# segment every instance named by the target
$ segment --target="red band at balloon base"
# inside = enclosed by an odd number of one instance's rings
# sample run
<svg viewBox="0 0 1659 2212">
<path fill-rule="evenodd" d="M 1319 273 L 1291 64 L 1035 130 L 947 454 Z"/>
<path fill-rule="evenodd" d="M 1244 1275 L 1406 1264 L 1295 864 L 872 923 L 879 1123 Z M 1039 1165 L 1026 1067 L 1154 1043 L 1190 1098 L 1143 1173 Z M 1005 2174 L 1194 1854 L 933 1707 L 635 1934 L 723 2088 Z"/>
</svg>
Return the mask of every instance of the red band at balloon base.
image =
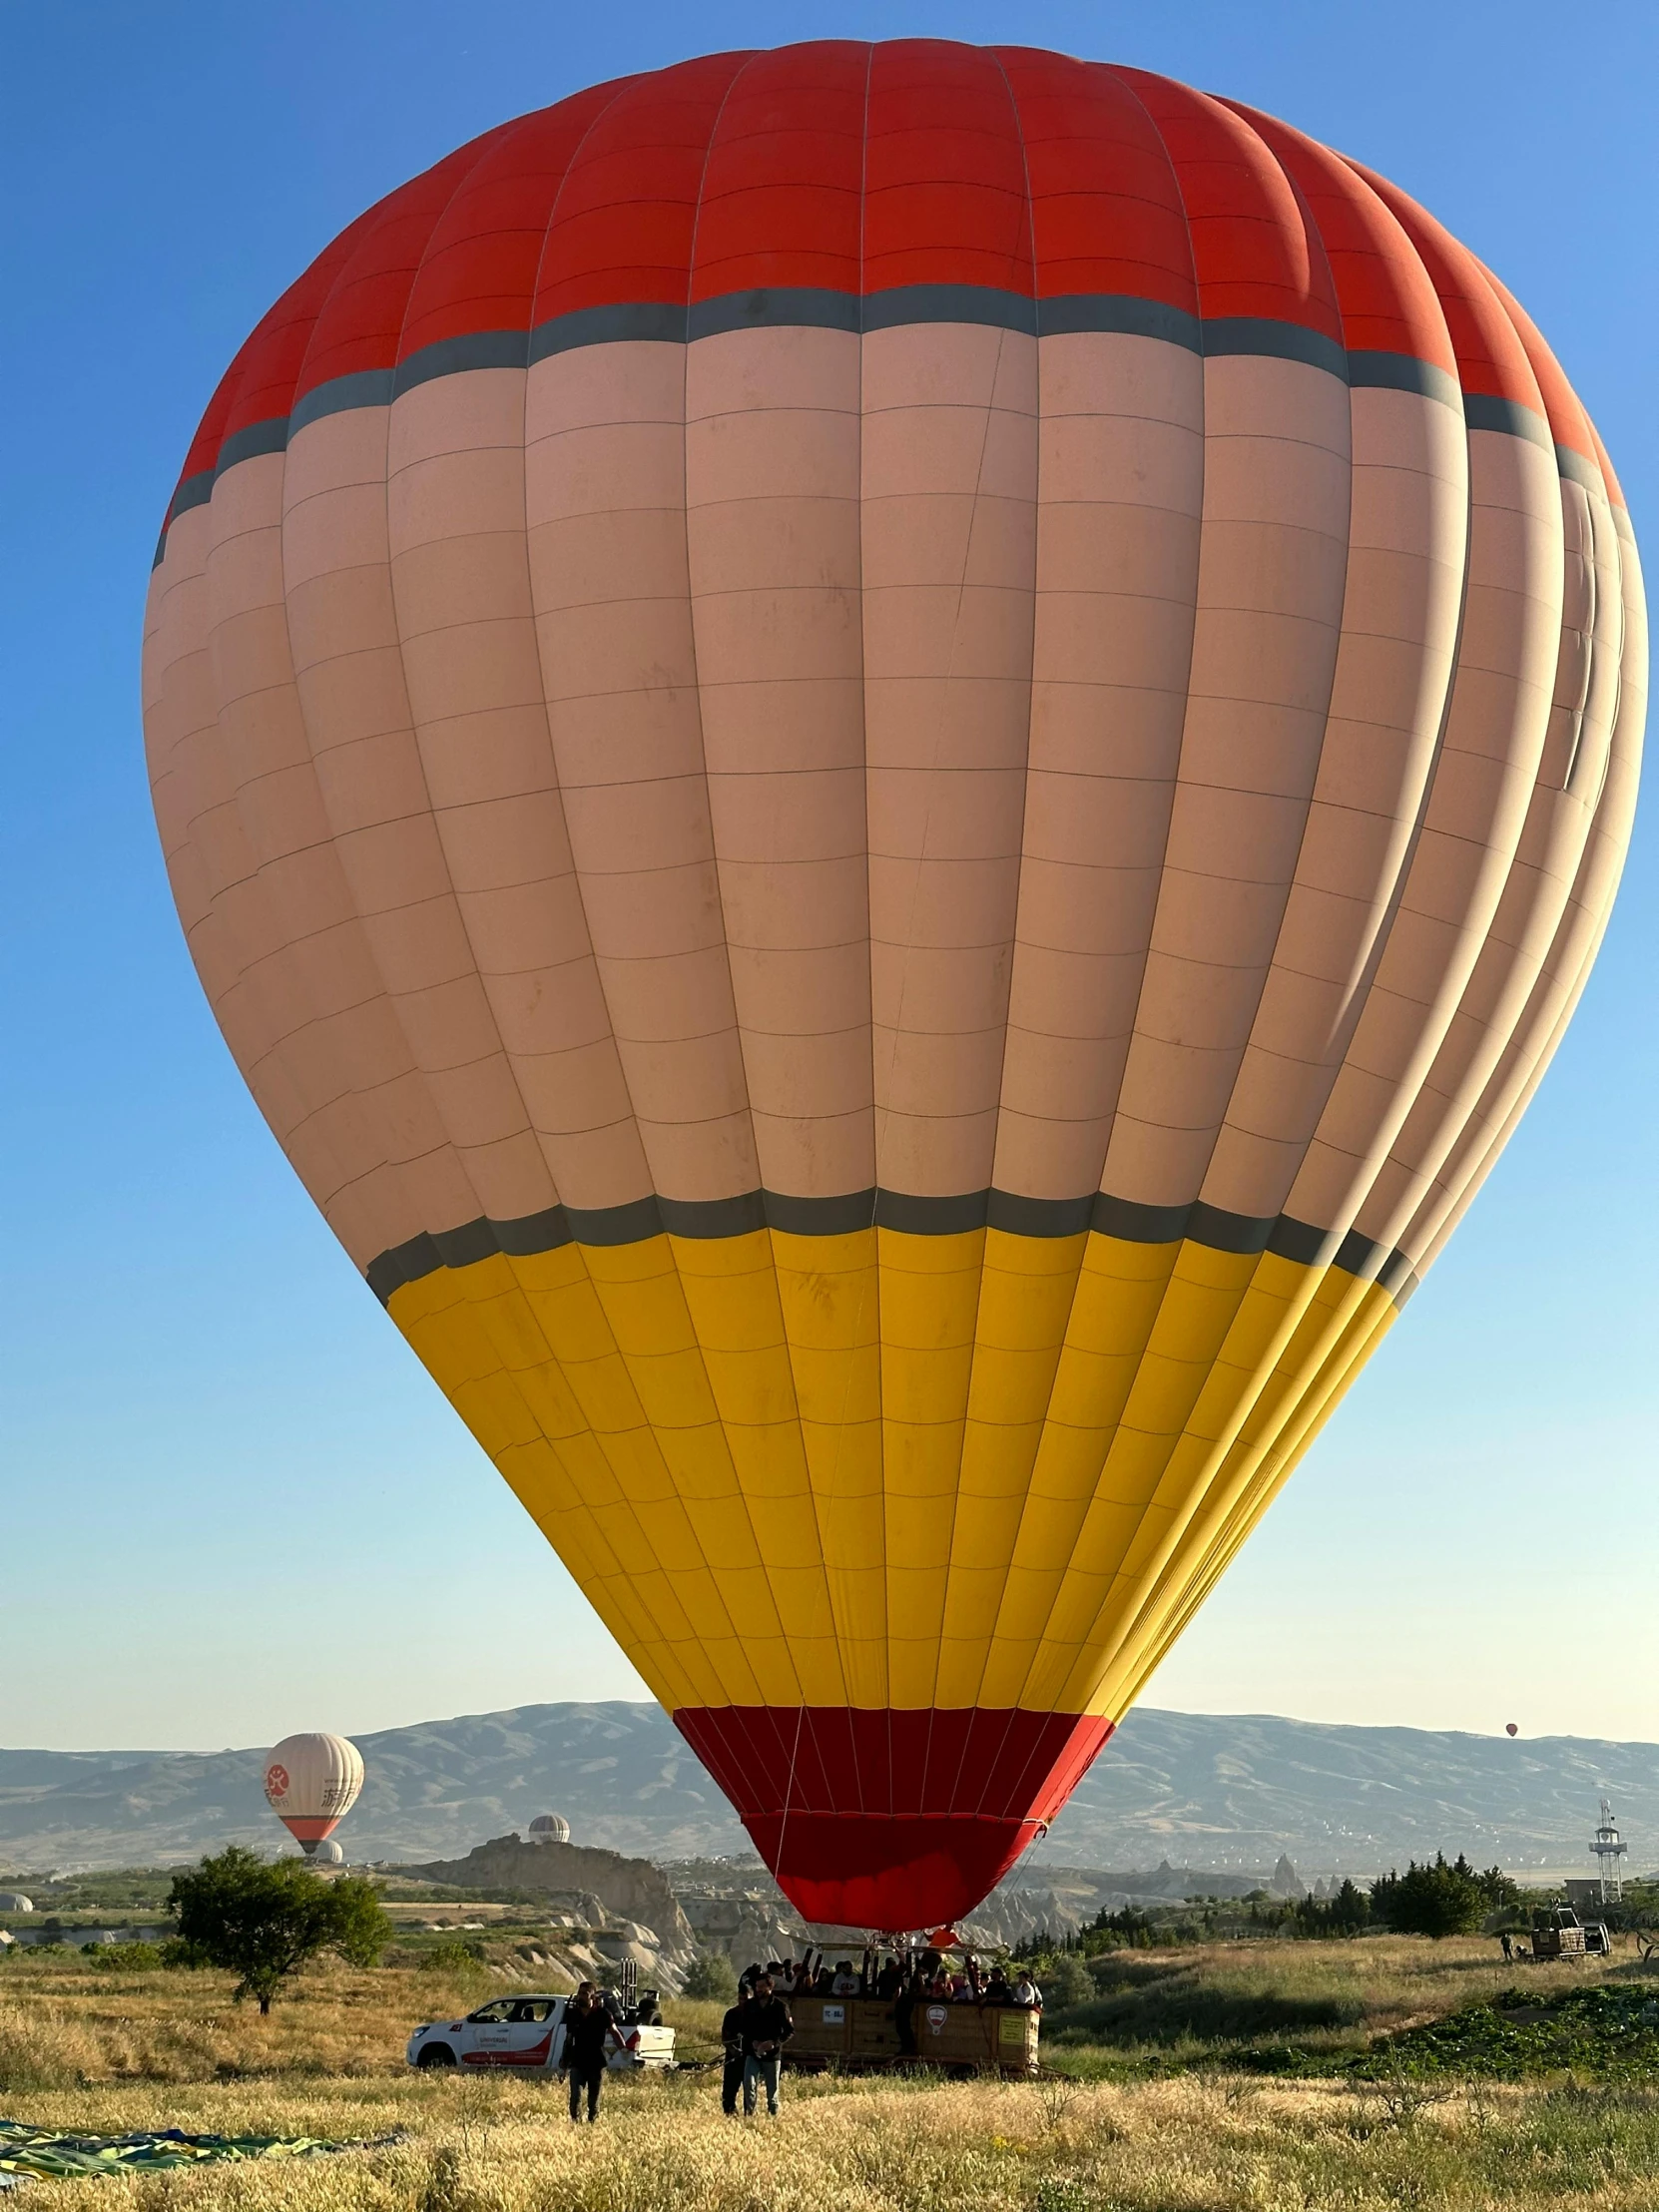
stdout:
<svg viewBox="0 0 1659 2212">
<path fill-rule="evenodd" d="M 1111 1734 L 1113 1723 L 1096 1716 L 979 1709 L 882 1711 L 869 1709 L 727 1707 L 678 1710 L 675 1723 L 732 1802 L 764 1860 L 793 1904 L 810 1923 L 889 1931 L 911 1930 L 962 1917 L 983 1899 L 1067 1798 Z"/>
<path fill-rule="evenodd" d="M 289 1816 L 278 1814 L 279 1818 L 295 1840 L 305 1846 L 312 1846 L 326 1839 L 339 1824 L 340 1816 Z"/>
</svg>

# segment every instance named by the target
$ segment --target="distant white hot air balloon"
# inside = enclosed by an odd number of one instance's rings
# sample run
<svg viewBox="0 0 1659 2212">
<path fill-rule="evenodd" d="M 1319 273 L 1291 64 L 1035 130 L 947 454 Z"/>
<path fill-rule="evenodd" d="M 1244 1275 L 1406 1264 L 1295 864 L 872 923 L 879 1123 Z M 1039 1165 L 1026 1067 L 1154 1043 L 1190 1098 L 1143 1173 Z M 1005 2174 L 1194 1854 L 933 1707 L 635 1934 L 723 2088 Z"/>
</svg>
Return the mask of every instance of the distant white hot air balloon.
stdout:
<svg viewBox="0 0 1659 2212">
<path fill-rule="evenodd" d="M 569 1823 L 559 1815 L 543 1814 L 533 1819 L 529 1825 L 529 1839 L 535 1843 L 569 1843 L 571 1834 Z"/>
<path fill-rule="evenodd" d="M 311 1848 L 309 1855 L 316 1865 L 344 1866 L 344 1854 L 341 1846 L 334 1840 L 325 1840 Z"/>
<path fill-rule="evenodd" d="M 285 1738 L 268 1756 L 265 1773 L 265 1794 L 276 1813 L 308 1857 L 312 1857 L 357 1800 L 363 1781 L 363 1761 L 354 1744 L 334 1734 L 307 1732 Z"/>
</svg>

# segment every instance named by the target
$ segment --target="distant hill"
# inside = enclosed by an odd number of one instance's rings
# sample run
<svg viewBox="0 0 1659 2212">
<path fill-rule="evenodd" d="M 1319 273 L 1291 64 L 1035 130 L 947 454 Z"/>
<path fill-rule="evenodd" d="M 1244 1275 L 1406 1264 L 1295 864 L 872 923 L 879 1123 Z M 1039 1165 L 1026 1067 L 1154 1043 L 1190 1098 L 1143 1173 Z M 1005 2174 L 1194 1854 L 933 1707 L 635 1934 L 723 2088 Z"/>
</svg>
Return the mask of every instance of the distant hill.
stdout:
<svg viewBox="0 0 1659 2212">
<path fill-rule="evenodd" d="M 1099 1868 L 1174 1865 L 1235 1872 L 1270 1868 L 1286 1852 L 1306 1874 L 1378 1871 L 1442 1847 L 1517 1870 L 1582 1868 L 1600 1794 L 1610 1794 L 1632 1848 L 1631 1871 L 1659 1865 L 1659 1746 L 1560 1737 L 1527 1742 L 1452 1733 L 1318 1725 L 1269 1716 L 1221 1717 L 1135 1711 L 1026 1864 Z M 424 1861 L 457 1856 L 552 1809 L 569 1818 L 577 1842 L 659 1859 L 747 1853 L 748 1840 L 712 1781 L 657 1706 L 614 1702 L 549 1704 L 359 1735 L 368 1780 L 342 1836 L 354 1860 Z M 262 1748 L 205 1755 L 0 1751 L 0 1866 L 17 1872 L 170 1863 L 235 1840 L 271 1844 L 280 1835 L 261 1795 Z"/>
</svg>

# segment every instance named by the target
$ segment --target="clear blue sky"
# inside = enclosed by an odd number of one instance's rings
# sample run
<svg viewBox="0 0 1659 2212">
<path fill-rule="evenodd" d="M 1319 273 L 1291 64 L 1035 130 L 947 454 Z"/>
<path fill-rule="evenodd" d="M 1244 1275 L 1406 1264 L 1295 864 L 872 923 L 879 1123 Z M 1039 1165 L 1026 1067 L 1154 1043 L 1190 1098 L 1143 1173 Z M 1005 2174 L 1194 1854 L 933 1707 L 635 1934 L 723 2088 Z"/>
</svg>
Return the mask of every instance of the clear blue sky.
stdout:
<svg viewBox="0 0 1659 2212">
<path fill-rule="evenodd" d="M 482 128 L 602 78 L 705 50 L 833 34 L 1016 39 L 1157 69 L 1259 105 L 1381 168 L 1435 211 L 1507 279 L 1549 335 L 1610 445 L 1640 531 L 1656 498 L 1655 99 L 1659 12 L 1422 0 L 1101 5 L 863 0 L 565 7 L 508 0 L 278 0 L 265 7 L 75 3 L 4 10 L 0 55 L 5 175 L 0 784 L 0 1744 L 209 1746 L 270 1740 L 292 1726 L 359 1728 L 556 1697 L 642 1694 L 630 1671 L 337 1249 L 256 1114 L 199 993 L 168 897 L 143 776 L 137 679 L 142 603 L 158 524 L 199 411 L 247 328 L 318 249 L 368 202 Z M 1658 868 L 1650 808 L 1600 966 L 1555 1070 L 1479 1205 L 1325 1438 L 1149 1695 L 1151 1703 L 1381 1722 L 1659 1737 L 1659 1294 L 1655 1287 Z"/>
</svg>

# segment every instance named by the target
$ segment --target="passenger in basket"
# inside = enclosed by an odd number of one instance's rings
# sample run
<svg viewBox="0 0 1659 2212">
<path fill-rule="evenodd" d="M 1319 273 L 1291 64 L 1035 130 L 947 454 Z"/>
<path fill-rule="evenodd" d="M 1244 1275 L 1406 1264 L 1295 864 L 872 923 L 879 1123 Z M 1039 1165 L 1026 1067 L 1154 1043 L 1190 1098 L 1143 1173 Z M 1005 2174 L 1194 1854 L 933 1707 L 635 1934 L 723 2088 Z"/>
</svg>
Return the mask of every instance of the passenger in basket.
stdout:
<svg viewBox="0 0 1659 2212">
<path fill-rule="evenodd" d="M 1012 1991 L 1000 1962 L 992 1965 L 989 1977 L 984 1985 L 982 2000 L 987 2006 L 1006 2006 L 1012 2002 Z"/>
<path fill-rule="evenodd" d="M 874 1992 L 877 1999 L 884 2002 L 890 2002 L 897 1997 L 905 1979 L 903 1964 L 897 1956 L 891 1956 L 882 1965 L 875 1979 Z"/>
<path fill-rule="evenodd" d="M 722 2107 L 724 2115 L 737 2116 L 738 2096 L 743 2083 L 745 2067 L 743 2035 L 743 2020 L 746 1998 L 742 1994 L 724 2014 L 720 2034 L 724 2055 L 722 2078 Z"/>
<path fill-rule="evenodd" d="M 850 1960 L 837 1960 L 829 1993 L 835 1997 L 856 1997 L 860 1991 L 859 1976 L 853 1971 Z"/>
<path fill-rule="evenodd" d="M 1042 2009 L 1042 1998 L 1040 1990 L 1026 1970 L 1022 1968 L 1011 1989 L 1011 2000 L 1014 2005 L 1022 2008 L 1038 2010 Z"/>
<path fill-rule="evenodd" d="M 744 2053 L 744 2109 L 746 2117 L 755 2114 L 759 2087 L 765 2083 L 769 2115 L 778 2115 L 781 2062 L 784 2045 L 794 2036 L 794 2024 L 787 2002 L 777 1992 L 771 1977 L 764 1974 L 743 2011 L 742 2038 Z"/>
<path fill-rule="evenodd" d="M 590 2124 L 596 2121 L 608 2058 L 612 2022 L 607 2006 L 592 1981 L 582 1981 L 566 2014 L 561 2063 L 569 2078 L 569 2105 L 571 2120 L 580 2123 L 584 2087 L 587 2095 L 587 2116 Z"/>
</svg>

